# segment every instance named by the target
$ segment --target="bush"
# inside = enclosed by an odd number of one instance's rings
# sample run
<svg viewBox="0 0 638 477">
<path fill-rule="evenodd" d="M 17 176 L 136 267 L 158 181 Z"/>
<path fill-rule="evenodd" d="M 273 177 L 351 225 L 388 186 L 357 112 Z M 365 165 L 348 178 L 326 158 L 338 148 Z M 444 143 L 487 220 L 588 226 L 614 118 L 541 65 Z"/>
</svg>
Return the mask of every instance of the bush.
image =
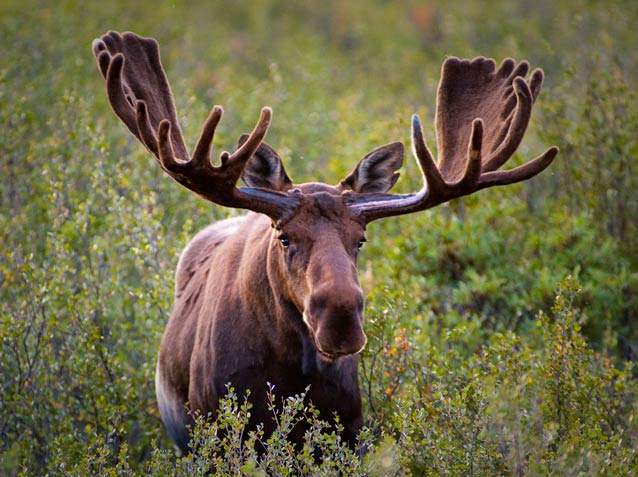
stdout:
<svg viewBox="0 0 638 477">
<path fill-rule="evenodd" d="M 0 51 L 0 323 L 0 474 L 167 475 L 215 472 L 219 474 L 360 475 L 520 475 L 553 474 L 632 475 L 636 473 L 636 373 L 638 293 L 636 266 L 636 104 L 633 89 L 638 73 L 635 34 L 636 2 L 537 1 L 531 10 L 527 2 L 285 2 L 160 2 L 58 3 L 9 0 L 0 4 L 0 30 L 7 46 Z M 281 152 L 290 175 L 297 180 L 339 181 L 371 148 L 398 139 L 408 143 L 410 113 L 422 115 L 429 145 L 434 143 L 434 99 L 441 62 L 446 55 L 526 58 L 545 69 L 547 79 L 526 138 L 513 165 L 556 142 L 562 152 L 549 171 L 523 185 L 487 191 L 417 215 L 372 224 L 360 264 L 362 285 L 366 291 L 368 347 L 362 356 L 361 381 L 368 420 L 360 445 L 363 457 L 344 448 L 337 433 L 327 431 L 303 396 L 294 397 L 277 416 L 281 429 L 272 437 L 254 433 L 242 444 L 241 435 L 248 411 L 243 397 L 228 393 L 217 422 L 200 415 L 194 433 L 199 453 L 177 457 L 160 421 L 152 386 L 157 348 L 171 305 L 172 275 L 180 248 L 206 223 L 241 212 L 212 207 L 171 183 L 111 113 L 89 46 L 92 38 L 111 28 L 158 37 L 187 139 L 195 137 L 211 103 L 222 102 L 227 112 L 215 141 L 215 150 L 232 149 L 239 134 L 251 128 L 262 104 L 271 104 L 276 114 L 268 141 Z M 308 418 L 312 430 L 303 449 L 291 449 L 285 439 L 287 426 Z M 405 192 L 421 187 L 415 164 L 408 157 L 396 191 Z M 263 457 L 257 458 L 252 442 L 265 446 Z"/>
</svg>

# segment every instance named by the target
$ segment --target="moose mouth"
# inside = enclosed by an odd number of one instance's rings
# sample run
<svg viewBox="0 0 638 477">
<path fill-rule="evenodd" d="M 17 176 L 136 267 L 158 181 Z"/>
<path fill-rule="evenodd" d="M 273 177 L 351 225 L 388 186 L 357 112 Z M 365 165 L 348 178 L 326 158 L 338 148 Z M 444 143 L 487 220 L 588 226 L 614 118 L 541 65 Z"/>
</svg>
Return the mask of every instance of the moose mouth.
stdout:
<svg viewBox="0 0 638 477">
<path fill-rule="evenodd" d="M 313 342 L 319 356 L 322 361 L 329 363 L 334 363 L 337 359 L 358 354 L 365 348 L 365 344 L 359 349 L 355 351 L 327 351 L 322 349 L 314 335 L 313 336 Z"/>
<path fill-rule="evenodd" d="M 363 346 L 353 351 L 349 350 L 327 350 L 322 347 L 317 337 L 317 330 L 312 326 L 310 321 L 306 312 L 305 311 L 302 315 L 304 323 L 306 324 L 313 346 L 315 349 L 321 360 L 327 363 L 333 363 L 338 359 L 344 357 L 357 354 L 363 350 L 367 341 L 368 340 L 364 338 Z"/>
<path fill-rule="evenodd" d="M 340 357 L 345 356 L 347 356 L 347 354 L 339 353 L 333 353 L 327 352 L 321 349 L 315 342 L 315 346 L 321 359 L 327 362 L 332 363 Z"/>
<path fill-rule="evenodd" d="M 332 351 L 328 351 L 323 349 L 318 342 L 315 333 L 313 329 L 309 328 L 310 335 L 313 346 L 321 360 L 326 363 L 332 363 L 341 357 L 348 354 Z"/>
</svg>

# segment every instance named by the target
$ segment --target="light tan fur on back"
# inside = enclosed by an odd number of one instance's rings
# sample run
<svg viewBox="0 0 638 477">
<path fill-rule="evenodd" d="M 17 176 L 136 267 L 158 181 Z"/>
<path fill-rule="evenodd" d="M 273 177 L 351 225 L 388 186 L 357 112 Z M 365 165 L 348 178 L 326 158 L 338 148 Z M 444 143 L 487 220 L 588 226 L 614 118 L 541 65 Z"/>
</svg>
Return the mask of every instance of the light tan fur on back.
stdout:
<svg viewBox="0 0 638 477">
<path fill-rule="evenodd" d="M 244 221 L 246 216 L 240 216 L 216 222 L 208 226 L 199 232 L 188 244 L 181 254 L 177 267 L 175 281 L 175 292 L 176 298 L 181 296 L 190 281 L 197 272 L 203 268 L 208 269 L 204 265 L 210 260 L 216 248 L 235 232 Z"/>
</svg>

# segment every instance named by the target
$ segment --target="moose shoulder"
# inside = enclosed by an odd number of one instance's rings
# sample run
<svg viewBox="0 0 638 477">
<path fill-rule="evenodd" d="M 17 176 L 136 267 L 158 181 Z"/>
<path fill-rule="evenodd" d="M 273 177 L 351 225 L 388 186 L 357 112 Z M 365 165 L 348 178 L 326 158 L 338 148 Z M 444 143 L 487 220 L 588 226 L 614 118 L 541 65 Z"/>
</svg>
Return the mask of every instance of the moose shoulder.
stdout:
<svg viewBox="0 0 638 477">
<path fill-rule="evenodd" d="M 169 176 L 201 197 L 217 204 L 251 210 L 248 215 L 216 223 L 199 232 L 182 253 L 177 270 L 174 308 L 161 343 L 156 375 L 156 390 L 161 416 L 173 439 L 185 453 L 189 450 L 188 426 L 192 421 L 187 408 L 214 415 L 218 402 L 231 382 L 239 394 L 251 389 L 252 424 L 263 423 L 267 432 L 273 429 L 266 394 L 268 382 L 280 398 L 309 390 L 307 396 L 327 420 L 337 413 L 344 428 L 344 438 L 354 445 L 362 421 L 361 398 L 358 383 L 358 354 L 367 343 L 363 327 L 363 297 L 356 270 L 357 255 L 365 240 L 365 225 L 376 219 L 420 211 L 487 187 L 524 181 L 543 171 L 552 161 L 559 149 L 552 147 L 539 157 L 511 170 L 498 170 L 517 149 L 526 131 L 533 103 L 541 89 L 543 74 L 539 68 L 528 75 L 530 65 L 507 59 L 497 68 L 493 60 L 480 57 L 471 61 L 449 58 L 444 62 L 438 92 L 436 118 L 439 159 L 435 162 L 423 139 L 419 118 L 412 116 L 412 149 L 423 176 L 423 188 L 416 193 L 397 195 L 388 192 L 397 181 L 404 154 L 402 143 L 395 142 L 378 148 L 366 155 L 348 176 L 335 186 L 320 183 L 292 184 L 277 153 L 263 142 L 271 119 L 271 110 L 265 107 L 252 134 L 242 136 L 234 153 L 223 152 L 218 166 L 210 162 L 212 140 L 223 109 L 214 105 L 191 156 L 187 151 L 177 120 L 172 94 L 162 66 L 156 41 L 129 33 L 110 32 L 93 42 L 93 50 L 114 112 L 141 143 L 157 158 L 161 167 Z M 305 430 L 297 427 L 290 439 L 299 443 Z M 241 177 L 247 187 L 236 186 Z"/>
</svg>

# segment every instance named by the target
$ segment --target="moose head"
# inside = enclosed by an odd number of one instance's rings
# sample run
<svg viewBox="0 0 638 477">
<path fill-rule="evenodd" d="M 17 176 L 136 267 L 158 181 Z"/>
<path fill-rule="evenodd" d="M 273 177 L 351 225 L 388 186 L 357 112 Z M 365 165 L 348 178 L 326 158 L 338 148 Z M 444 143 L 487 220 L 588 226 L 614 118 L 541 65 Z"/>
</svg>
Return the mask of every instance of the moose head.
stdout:
<svg viewBox="0 0 638 477">
<path fill-rule="evenodd" d="M 549 166 L 559 150 L 554 146 L 535 159 L 513 169 L 499 170 L 521 143 L 543 81 L 543 70 L 529 71 L 528 63 L 505 59 L 497 69 L 494 60 L 478 57 L 471 61 L 449 58 L 443 64 L 437 99 L 436 120 L 438 162 L 425 144 L 419 117 L 412 116 L 412 152 L 422 173 L 423 187 L 411 194 L 393 194 L 389 192 L 398 179 L 404 156 L 403 144 L 396 142 L 379 147 L 365 156 L 348 176 L 335 185 L 320 183 L 293 184 L 276 152 L 264 142 L 273 112 L 265 106 L 252 133 L 241 136 L 235 153 L 222 152 L 218 166 L 211 162 L 211 144 L 224 110 L 219 106 L 213 106 L 191 155 L 187 150 L 178 122 L 172 94 L 160 59 L 157 41 L 130 33 L 109 32 L 93 42 L 93 50 L 114 112 L 174 180 L 210 202 L 255 212 L 208 226 L 192 240 L 181 255 L 176 274 L 175 304 L 161 344 L 156 375 L 156 390 L 162 419 L 181 450 L 189 451 L 188 425 L 193 422 L 188 409 L 214 413 L 229 381 L 240 393 L 252 389 L 253 423 L 263 422 L 267 431 L 272 428 L 266 397 L 266 383 L 271 383 L 282 398 L 309 389 L 307 396 L 327 419 L 337 413 L 344 428 L 344 437 L 353 444 L 362 422 L 361 401 L 357 375 L 358 355 L 367 343 L 363 325 L 363 294 L 357 278 L 356 260 L 365 239 L 366 224 L 377 219 L 418 212 L 484 188 L 521 182 L 535 176 Z M 300 442 L 304 430 L 298 428 L 289 438 Z M 246 187 L 237 186 L 241 177 Z"/>
</svg>

